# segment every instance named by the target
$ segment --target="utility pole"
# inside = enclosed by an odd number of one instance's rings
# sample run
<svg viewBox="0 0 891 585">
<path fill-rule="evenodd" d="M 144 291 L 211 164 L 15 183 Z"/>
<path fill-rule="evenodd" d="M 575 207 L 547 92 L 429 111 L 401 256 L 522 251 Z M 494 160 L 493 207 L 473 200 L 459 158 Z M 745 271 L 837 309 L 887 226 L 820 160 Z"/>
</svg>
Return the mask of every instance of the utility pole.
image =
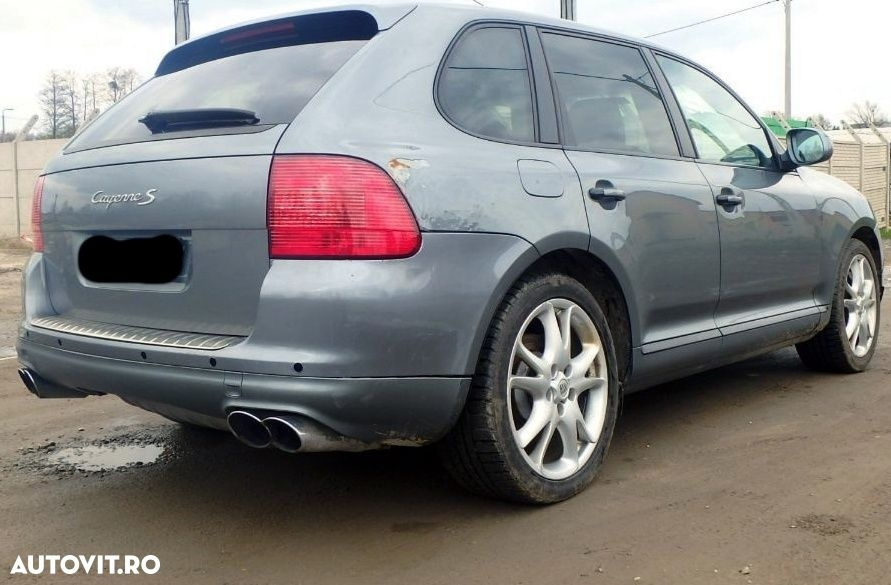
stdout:
<svg viewBox="0 0 891 585">
<path fill-rule="evenodd" d="M 174 0 L 175 32 L 175 44 L 180 44 L 186 41 L 190 38 L 190 25 L 189 0 Z"/>
<path fill-rule="evenodd" d="M 0 112 L 0 118 L 2 118 L 2 130 L 0 130 L 0 142 L 4 142 L 6 134 L 5 115 L 7 111 L 14 111 L 14 108 L 3 108 Z"/>
<path fill-rule="evenodd" d="M 574 21 L 577 19 L 576 8 L 576 0 L 561 0 L 561 18 Z"/>
<path fill-rule="evenodd" d="M 788 121 L 792 119 L 792 56 L 791 25 L 792 19 L 791 6 L 792 0 L 783 0 L 785 11 L 785 116 Z"/>
</svg>

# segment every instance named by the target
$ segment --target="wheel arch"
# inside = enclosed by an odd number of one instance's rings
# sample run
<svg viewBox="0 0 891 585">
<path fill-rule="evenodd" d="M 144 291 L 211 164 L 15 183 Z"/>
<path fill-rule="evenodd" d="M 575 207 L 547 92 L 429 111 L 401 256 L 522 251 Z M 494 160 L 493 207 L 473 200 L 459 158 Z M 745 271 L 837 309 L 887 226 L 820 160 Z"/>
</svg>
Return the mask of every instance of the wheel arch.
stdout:
<svg viewBox="0 0 891 585">
<path fill-rule="evenodd" d="M 882 244 L 873 227 L 868 225 L 862 225 L 851 234 L 850 239 L 855 239 L 864 243 L 870 251 L 873 257 L 879 276 L 879 280 L 881 280 L 883 269 L 883 261 Z M 883 294 L 884 287 L 880 285 L 879 290 L 880 298 Z"/>
<path fill-rule="evenodd" d="M 543 254 L 521 256 L 512 268 L 505 272 L 503 284 L 496 293 L 486 312 L 477 334 L 471 358 L 473 362 L 471 369 L 475 368 L 483 342 L 496 312 L 503 302 L 507 294 L 517 282 L 531 274 L 551 271 L 565 274 L 579 281 L 600 301 L 616 345 L 619 377 L 624 382 L 630 375 L 632 368 L 632 349 L 638 337 L 636 322 L 633 317 L 634 313 L 633 298 L 627 294 L 628 286 L 623 272 L 587 250 L 575 247 L 565 247 L 551 250 Z"/>
</svg>

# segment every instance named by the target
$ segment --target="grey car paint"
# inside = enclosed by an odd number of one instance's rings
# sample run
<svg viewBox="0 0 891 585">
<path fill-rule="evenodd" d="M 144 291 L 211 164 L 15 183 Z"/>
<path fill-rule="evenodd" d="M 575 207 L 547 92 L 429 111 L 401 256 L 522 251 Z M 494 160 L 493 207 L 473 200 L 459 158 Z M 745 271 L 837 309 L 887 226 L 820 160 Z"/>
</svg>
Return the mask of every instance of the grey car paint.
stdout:
<svg viewBox="0 0 891 585">
<path fill-rule="evenodd" d="M 43 187 L 46 237 L 45 270 L 51 302 L 57 312 L 73 318 L 170 330 L 240 335 L 249 334 L 256 319 L 258 294 L 268 268 L 265 193 L 271 156 L 220 157 L 115 165 L 51 174 Z M 127 285 L 88 283 L 80 274 L 77 253 L 83 240 L 100 230 L 115 237 L 153 233 L 173 233 L 189 240 L 185 279 L 177 285 Z M 94 204 L 91 197 L 100 190 L 109 194 L 143 192 L 154 188 L 155 201 L 148 205 L 120 204 Z M 194 181 L 195 169 L 201 169 L 202 181 Z"/>
<path fill-rule="evenodd" d="M 807 169 L 776 173 L 696 162 L 688 136 L 678 133 L 682 157 L 667 159 L 563 150 L 556 141 L 556 117 L 548 111 L 541 55 L 533 55 L 543 143 L 511 144 L 471 136 L 450 123 L 437 108 L 433 92 L 443 56 L 462 29 L 477 22 L 503 22 L 561 30 L 638 42 L 574 24 L 474 6 L 354 6 L 375 16 L 382 30 L 326 84 L 292 123 L 256 132 L 152 141 L 63 154 L 48 164 L 45 192 L 46 253 L 34 255 L 25 271 L 25 316 L 18 348 L 20 361 L 51 383 L 83 391 L 117 394 L 132 403 L 180 419 L 223 428 L 225 414 L 236 407 L 303 413 L 345 435 L 373 444 L 425 443 L 443 436 L 460 412 L 488 324 L 510 286 L 536 261 L 561 249 L 591 254 L 611 271 L 628 304 L 632 363 L 624 389 L 631 391 L 804 339 L 825 322 L 841 247 L 859 228 L 875 235 L 875 221 L 863 196 L 839 181 Z M 268 260 L 265 229 L 266 177 L 273 154 L 338 153 L 366 159 L 388 171 L 403 191 L 424 233 L 421 252 L 405 260 L 370 261 Z M 187 232 L 194 246 L 188 283 L 180 289 L 98 287 L 80 278 L 73 255 L 84 235 L 99 230 L 116 234 Z M 29 319 L 54 314 L 156 328 L 240 335 L 244 341 L 213 353 L 98 339 L 34 328 Z M 136 212 L 124 206 L 105 208 L 88 203 L 95 191 L 131 192 L 158 188 L 156 202 Z M 604 179 L 627 192 L 627 199 L 608 206 L 587 197 L 587 190 Z M 713 198 L 724 185 L 744 190 L 746 204 L 735 210 L 718 209 Z M 676 104 L 666 96 L 676 129 L 684 126 Z"/>
<path fill-rule="evenodd" d="M 717 337 L 714 315 L 719 296 L 720 276 L 720 245 L 712 192 L 694 162 L 591 152 L 568 152 L 578 171 L 585 191 L 604 181 L 625 192 L 628 198 L 622 203 L 598 201 L 586 197 L 591 235 L 591 251 L 598 257 L 615 256 L 619 280 L 628 283 L 630 312 L 637 315 L 635 327 L 642 333 L 638 345 L 646 347 L 670 339 L 708 332 Z"/>
<path fill-rule="evenodd" d="M 808 309 L 817 314 L 813 291 L 824 276 L 820 266 L 820 247 L 813 244 L 820 240 L 821 218 L 817 208 L 817 199 L 795 172 L 786 173 L 772 170 L 700 163 L 700 168 L 713 187 L 716 197 L 723 191 L 740 192 L 743 198 L 742 205 L 717 205 L 721 239 L 721 297 L 716 314 L 717 325 L 721 328 L 779 314 Z"/>
</svg>

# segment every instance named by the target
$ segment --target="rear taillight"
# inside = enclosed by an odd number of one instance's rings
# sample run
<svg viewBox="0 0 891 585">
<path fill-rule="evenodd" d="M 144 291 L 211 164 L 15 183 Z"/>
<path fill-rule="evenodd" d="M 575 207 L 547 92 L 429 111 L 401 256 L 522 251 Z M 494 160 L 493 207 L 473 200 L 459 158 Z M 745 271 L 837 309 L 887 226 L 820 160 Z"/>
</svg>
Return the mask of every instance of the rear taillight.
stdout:
<svg viewBox="0 0 891 585">
<path fill-rule="evenodd" d="M 268 221 L 270 258 L 359 258 L 372 259 L 405 258 L 417 252 L 421 244 L 421 235 L 416 221 L 403 195 L 391 177 L 382 169 L 367 161 L 341 156 L 294 155 L 274 157 L 270 177 L 268 203 Z"/>
<path fill-rule="evenodd" d="M 32 201 L 31 223 L 33 244 L 35 252 L 43 252 L 44 248 L 44 241 L 41 221 L 42 201 L 44 182 L 45 176 L 40 176 L 36 183 Z"/>
</svg>

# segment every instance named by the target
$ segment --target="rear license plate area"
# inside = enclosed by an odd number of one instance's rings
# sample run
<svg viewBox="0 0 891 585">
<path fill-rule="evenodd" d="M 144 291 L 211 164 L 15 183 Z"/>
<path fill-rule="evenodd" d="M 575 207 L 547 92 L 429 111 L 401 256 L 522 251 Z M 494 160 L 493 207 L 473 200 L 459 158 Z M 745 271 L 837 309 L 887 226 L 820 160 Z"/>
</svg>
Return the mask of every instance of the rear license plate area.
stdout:
<svg viewBox="0 0 891 585">
<path fill-rule="evenodd" d="M 82 278 L 92 283 L 103 284 L 129 284 L 164 285 L 181 281 L 185 275 L 187 264 L 187 242 L 176 236 L 168 234 L 162 234 L 149 237 L 112 237 L 108 235 L 93 235 L 82 241 L 78 251 L 78 267 Z"/>
</svg>

